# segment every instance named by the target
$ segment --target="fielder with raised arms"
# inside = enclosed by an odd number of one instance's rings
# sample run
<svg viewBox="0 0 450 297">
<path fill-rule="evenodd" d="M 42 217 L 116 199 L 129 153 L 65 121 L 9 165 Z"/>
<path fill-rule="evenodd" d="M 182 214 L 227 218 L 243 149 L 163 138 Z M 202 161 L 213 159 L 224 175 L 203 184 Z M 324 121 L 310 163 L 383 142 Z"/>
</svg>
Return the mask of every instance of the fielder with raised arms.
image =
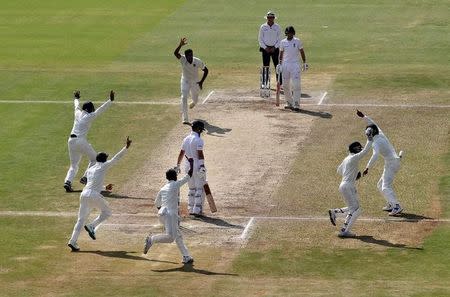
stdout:
<svg viewBox="0 0 450 297">
<path fill-rule="evenodd" d="M 381 209 L 385 211 L 389 211 L 389 216 L 394 216 L 400 214 L 403 210 L 399 202 L 393 189 L 393 182 L 395 175 L 400 168 L 400 160 L 402 156 L 402 151 L 400 151 L 398 155 L 386 136 L 375 122 L 370 118 L 364 115 L 361 111 L 357 110 L 357 115 L 367 121 L 365 133 L 373 137 L 373 144 L 372 142 L 373 153 L 364 170 L 363 176 L 368 174 L 370 168 L 372 168 L 380 154 L 384 160 L 384 169 L 382 175 L 377 184 L 378 189 L 387 201 L 387 205 Z"/>
<path fill-rule="evenodd" d="M 94 119 L 108 108 L 114 100 L 115 95 L 114 91 L 110 91 L 109 99 L 96 110 L 93 103 L 90 101 L 84 103 L 80 109 L 80 91 L 74 91 L 74 122 L 68 142 L 68 148 L 70 160 L 70 166 L 65 179 L 64 187 L 67 192 L 73 192 L 72 183 L 74 178 L 78 171 L 82 155 L 88 156 L 89 160 L 88 168 L 95 164 L 97 154 L 90 143 L 87 140 L 87 135 Z M 80 181 L 80 183 L 87 184 L 86 171 Z"/>
<path fill-rule="evenodd" d="M 74 227 L 72 235 L 68 243 L 68 245 L 73 252 L 80 251 L 77 242 L 80 232 L 83 226 L 93 240 L 96 240 L 96 233 L 100 224 L 111 216 L 112 212 L 108 205 L 108 203 L 100 192 L 105 189 L 104 185 L 104 178 L 108 169 L 123 157 L 130 146 L 132 142 L 127 136 L 126 144 L 113 158 L 108 161 L 108 154 L 101 152 L 97 154 L 96 159 L 97 162 L 87 170 L 87 183 L 80 196 L 80 205 L 78 219 Z M 99 215 L 92 223 L 85 225 L 84 224 L 88 217 L 93 207 L 102 210 Z M 110 183 L 106 188 L 106 190 L 112 190 L 112 186 Z"/>
<path fill-rule="evenodd" d="M 188 184 L 189 186 L 188 197 L 188 208 L 189 214 L 198 216 L 203 214 L 204 194 L 204 186 L 206 182 L 206 170 L 203 150 L 204 144 L 203 140 L 201 138 L 201 134 L 204 130 L 204 122 L 197 120 L 192 123 L 192 132 L 184 138 L 180 152 L 177 161 L 176 170 L 180 173 L 180 165 L 185 156 L 185 171 L 188 172 L 191 168 L 193 172 Z"/>
<path fill-rule="evenodd" d="M 191 109 L 198 103 L 198 98 L 200 90 L 203 88 L 203 84 L 208 74 L 208 69 L 204 63 L 198 58 L 193 56 L 193 52 L 192 49 L 186 49 L 183 56 L 179 52 L 182 46 L 187 44 L 187 38 L 182 38 L 177 48 L 175 49 L 174 54 L 179 61 L 182 67 L 182 74 L 180 83 L 181 85 L 181 101 L 182 119 L 182 123 L 185 124 L 190 125 L 188 115 L 188 104 L 187 101 L 190 92 L 192 97 L 192 101 L 189 105 Z M 204 72 L 200 81 L 199 79 L 198 70 L 200 69 Z"/>
<path fill-rule="evenodd" d="M 164 223 L 165 233 L 151 236 L 151 234 L 146 237 L 143 254 L 146 254 L 152 245 L 156 243 L 171 243 L 175 241 L 182 255 L 182 263 L 187 264 L 191 263 L 195 260 L 190 255 L 184 243 L 182 235 L 179 229 L 179 209 L 180 199 L 179 194 L 181 186 L 188 182 L 190 175 L 192 175 L 192 170 L 189 170 L 188 173 L 181 180 L 177 181 L 177 173 L 175 169 L 169 169 L 166 173 L 166 178 L 168 181 L 159 191 L 155 200 L 155 206 L 157 207 L 160 220 Z"/>
<path fill-rule="evenodd" d="M 282 73 L 284 93 L 286 101 L 285 109 L 290 109 L 296 111 L 300 111 L 301 85 L 301 70 L 306 71 L 309 67 L 307 63 L 302 41 L 294 36 L 295 34 L 295 30 L 293 26 L 288 26 L 285 30 L 285 34 L 287 37 L 280 42 L 280 51 L 279 64 L 277 67 L 277 73 Z M 291 92 L 291 80 L 293 85 L 293 96 Z M 303 63 L 302 68 L 300 65 L 300 55 Z"/>
<path fill-rule="evenodd" d="M 329 209 L 329 214 L 331 222 L 335 227 L 336 223 L 336 213 L 347 213 L 345 221 L 338 235 L 340 237 L 355 237 L 355 234 L 351 233 L 350 231 L 353 225 L 360 214 L 361 211 L 359 203 L 359 199 L 355 184 L 355 183 L 361 176 L 358 166 L 361 159 L 369 152 L 372 142 L 372 137 L 368 135 L 368 140 L 363 149 L 359 142 L 354 142 L 349 145 L 349 154 L 338 167 L 337 172 L 343 177 L 339 187 L 339 190 L 342 195 L 347 205 L 345 208 Z"/>
</svg>

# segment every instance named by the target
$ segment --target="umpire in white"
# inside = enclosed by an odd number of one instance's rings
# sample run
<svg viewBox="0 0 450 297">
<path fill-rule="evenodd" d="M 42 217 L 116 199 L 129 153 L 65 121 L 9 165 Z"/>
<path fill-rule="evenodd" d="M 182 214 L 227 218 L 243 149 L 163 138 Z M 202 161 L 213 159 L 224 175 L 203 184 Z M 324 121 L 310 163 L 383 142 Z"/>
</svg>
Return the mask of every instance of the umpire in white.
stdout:
<svg viewBox="0 0 450 297">
<path fill-rule="evenodd" d="M 65 179 L 64 187 L 67 192 L 72 192 L 72 182 L 79 169 L 79 165 L 82 155 L 87 155 L 89 159 L 89 163 L 88 168 L 95 164 L 97 154 L 90 143 L 87 140 L 87 135 L 93 120 L 110 106 L 114 100 L 115 91 L 110 91 L 110 98 L 96 110 L 93 103 L 89 101 L 84 103 L 80 109 L 80 91 L 74 91 L 74 123 L 68 141 L 68 148 L 70 160 L 70 166 Z M 80 181 L 83 184 L 87 184 L 86 171 Z"/>
<path fill-rule="evenodd" d="M 281 39 L 281 29 L 279 25 L 274 22 L 276 18 L 275 13 L 269 11 L 266 15 L 267 22 L 261 25 L 259 31 L 258 39 L 259 43 L 259 50 L 262 54 L 263 66 L 270 66 L 270 59 L 272 59 L 275 69 L 279 62 L 279 47 Z"/>
</svg>

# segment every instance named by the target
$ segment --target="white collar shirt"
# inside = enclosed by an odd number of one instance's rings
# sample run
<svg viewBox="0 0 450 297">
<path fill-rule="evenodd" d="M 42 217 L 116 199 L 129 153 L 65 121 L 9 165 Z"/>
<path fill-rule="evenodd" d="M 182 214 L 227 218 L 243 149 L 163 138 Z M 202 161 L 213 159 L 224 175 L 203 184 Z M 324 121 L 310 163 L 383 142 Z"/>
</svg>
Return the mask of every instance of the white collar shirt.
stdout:
<svg viewBox="0 0 450 297">
<path fill-rule="evenodd" d="M 87 170 L 87 183 L 82 192 L 82 196 L 92 196 L 92 194 L 96 195 L 101 192 L 104 188 L 104 180 L 107 170 L 118 161 L 123 157 L 127 150 L 125 146 L 122 150 L 117 153 L 114 157 L 109 160 L 105 162 L 97 162 Z"/>
<path fill-rule="evenodd" d="M 155 206 L 158 208 L 166 207 L 170 211 L 174 212 L 178 210 L 180 198 L 180 187 L 189 181 L 189 175 L 185 175 L 181 180 L 175 181 L 168 181 L 161 189 L 158 193 L 155 199 Z"/>
<path fill-rule="evenodd" d="M 299 63 L 300 61 L 300 51 L 303 47 L 302 41 L 295 37 L 294 37 L 290 40 L 286 39 L 288 38 L 283 39 L 280 43 L 280 51 L 284 52 L 283 53 L 283 56 L 282 63 Z"/>
<path fill-rule="evenodd" d="M 270 27 L 267 23 L 263 23 L 260 27 L 258 39 L 260 47 L 264 49 L 269 46 L 273 46 L 277 49 L 280 45 L 281 35 L 281 29 L 279 25 L 275 23 L 271 26 Z"/>
<path fill-rule="evenodd" d="M 73 127 L 70 134 L 75 134 L 79 138 L 86 138 L 87 135 L 93 120 L 99 115 L 105 111 L 113 102 L 109 100 L 104 103 L 97 109 L 93 112 L 89 113 L 85 111 L 80 108 L 80 104 L 78 99 L 75 99 L 74 102 L 75 111 L 74 112 L 74 122 Z"/>
<path fill-rule="evenodd" d="M 189 82 L 198 82 L 199 80 L 199 75 L 198 73 L 199 69 L 204 70 L 206 66 L 199 58 L 195 57 L 193 57 L 193 59 L 192 63 L 189 63 L 184 55 L 181 55 L 181 57 L 179 60 L 182 67 L 182 79 Z"/>
<path fill-rule="evenodd" d="M 371 142 L 367 141 L 366 145 L 362 151 L 356 154 L 350 153 L 343 161 L 339 166 L 337 170 L 338 173 L 342 176 L 342 180 L 341 183 L 349 183 L 353 184 L 356 180 L 357 175 L 359 171 L 358 164 L 359 166 L 359 162 L 369 151 L 371 146 Z"/>
</svg>

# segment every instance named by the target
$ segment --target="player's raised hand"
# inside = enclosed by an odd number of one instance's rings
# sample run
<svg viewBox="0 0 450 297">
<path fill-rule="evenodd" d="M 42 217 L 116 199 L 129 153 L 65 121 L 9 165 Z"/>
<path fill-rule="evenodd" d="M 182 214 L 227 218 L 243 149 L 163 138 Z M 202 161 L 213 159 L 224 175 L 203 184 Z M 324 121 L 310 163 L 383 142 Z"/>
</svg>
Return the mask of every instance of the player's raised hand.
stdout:
<svg viewBox="0 0 450 297">
<path fill-rule="evenodd" d="M 363 172 L 362 176 L 364 176 L 368 174 L 369 170 L 367 167 Z"/>
<path fill-rule="evenodd" d="M 130 146 L 132 142 L 132 140 L 128 138 L 130 137 L 128 136 L 127 135 L 126 144 L 126 145 L 127 150 Z"/>
<path fill-rule="evenodd" d="M 357 110 L 357 114 L 356 112 L 357 116 L 358 116 L 362 118 L 365 116 L 361 111 Z"/>
<path fill-rule="evenodd" d="M 79 90 L 75 90 L 74 93 L 74 98 L 79 99 L 80 99 L 80 91 Z"/>
<path fill-rule="evenodd" d="M 113 101 L 114 101 L 115 97 L 115 93 L 112 89 L 110 92 L 110 100 Z"/>
<path fill-rule="evenodd" d="M 187 38 L 183 37 L 184 38 L 181 38 L 180 42 L 180 46 L 186 45 L 187 43 Z"/>
</svg>

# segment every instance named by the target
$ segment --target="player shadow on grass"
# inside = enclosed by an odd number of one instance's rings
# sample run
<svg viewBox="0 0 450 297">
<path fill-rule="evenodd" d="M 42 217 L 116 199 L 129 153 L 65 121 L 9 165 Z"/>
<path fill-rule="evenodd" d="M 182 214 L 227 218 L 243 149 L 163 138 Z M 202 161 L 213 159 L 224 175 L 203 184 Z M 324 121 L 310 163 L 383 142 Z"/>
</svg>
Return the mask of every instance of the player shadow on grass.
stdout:
<svg viewBox="0 0 450 297">
<path fill-rule="evenodd" d="M 386 240 L 381 239 L 377 239 L 372 236 L 364 235 L 359 235 L 361 236 L 357 236 L 354 238 L 364 242 L 372 244 L 375 244 L 388 247 L 406 249 L 419 250 L 423 250 L 423 248 L 411 247 L 406 246 L 408 245 L 402 244 L 395 244 L 390 242 Z"/>
<path fill-rule="evenodd" d="M 167 272 L 177 272 L 177 271 L 181 272 L 196 273 L 206 275 L 215 275 L 234 276 L 239 276 L 238 274 L 228 273 L 216 272 L 200 269 L 196 269 L 193 264 L 183 264 L 185 265 L 176 268 L 157 270 L 151 270 L 154 272 L 158 272 L 162 273 Z"/>
<path fill-rule="evenodd" d="M 133 253 L 135 252 L 121 251 L 102 251 L 98 250 L 94 251 L 87 251 L 83 250 L 76 253 L 82 253 L 95 254 L 107 257 L 118 258 L 133 260 L 149 261 L 154 262 L 168 263 L 173 264 L 177 264 L 177 262 L 167 261 L 157 260 L 153 260 L 146 258 L 129 254 L 129 253 Z"/>
<path fill-rule="evenodd" d="M 232 224 L 222 219 L 218 218 L 209 217 L 205 216 L 197 216 L 199 217 L 192 216 L 192 220 L 196 220 L 211 224 L 217 225 L 217 226 L 230 228 L 235 229 L 244 229 L 244 227 L 240 225 Z"/>
<path fill-rule="evenodd" d="M 229 132 L 233 130 L 229 128 L 223 128 L 213 125 L 209 123 L 205 120 L 200 119 L 196 119 L 201 121 L 204 123 L 206 134 L 213 136 L 220 137 L 224 137 L 219 135 L 224 135 Z"/>
</svg>

